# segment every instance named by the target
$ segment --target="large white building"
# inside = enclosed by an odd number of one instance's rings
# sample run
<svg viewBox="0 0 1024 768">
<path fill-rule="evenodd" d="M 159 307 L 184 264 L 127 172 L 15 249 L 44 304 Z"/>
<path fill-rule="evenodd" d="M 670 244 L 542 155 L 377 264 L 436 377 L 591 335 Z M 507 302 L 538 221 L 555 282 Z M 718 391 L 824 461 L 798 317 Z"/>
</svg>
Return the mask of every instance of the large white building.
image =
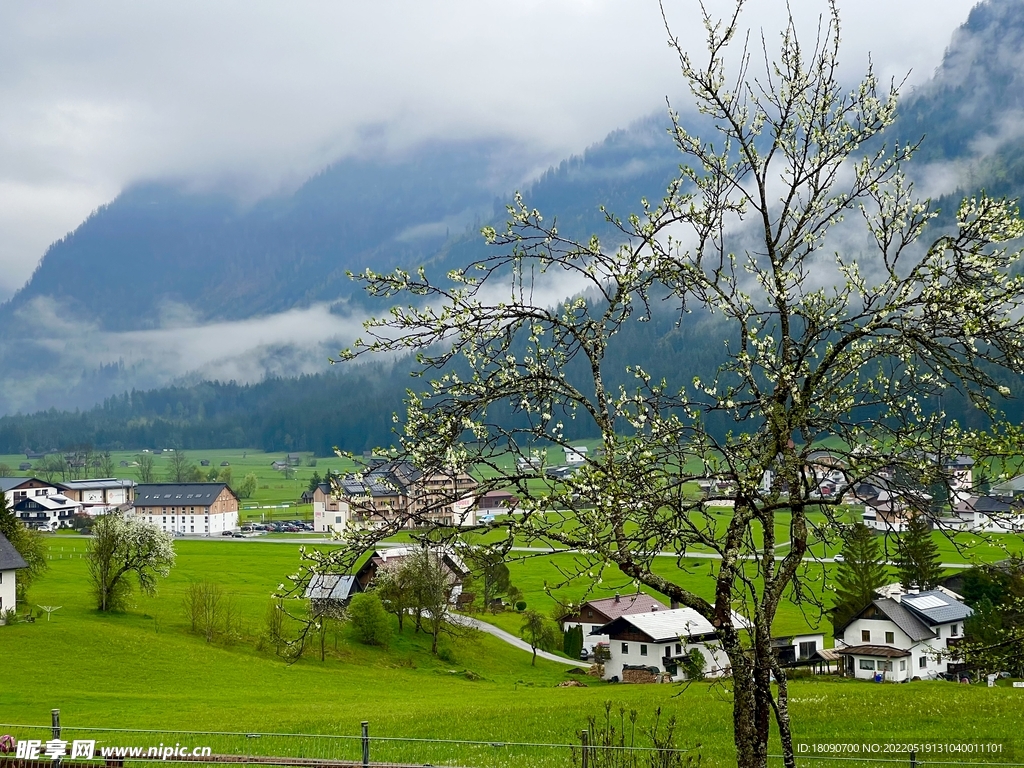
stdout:
<svg viewBox="0 0 1024 768">
<path fill-rule="evenodd" d="M 201 536 L 219 535 L 238 527 L 238 498 L 225 483 L 168 483 L 164 484 L 141 484 L 136 487 L 134 514 L 155 525 L 165 532 Z"/>
<path fill-rule="evenodd" d="M 845 672 L 849 677 L 874 680 L 877 674 L 887 681 L 904 682 L 914 678 L 931 679 L 949 671 L 948 650 L 964 636 L 964 623 L 974 611 L 946 591 L 933 590 L 919 593 L 896 594 L 893 598 L 875 599 L 835 633 L 835 652 L 845 657 Z"/>
</svg>

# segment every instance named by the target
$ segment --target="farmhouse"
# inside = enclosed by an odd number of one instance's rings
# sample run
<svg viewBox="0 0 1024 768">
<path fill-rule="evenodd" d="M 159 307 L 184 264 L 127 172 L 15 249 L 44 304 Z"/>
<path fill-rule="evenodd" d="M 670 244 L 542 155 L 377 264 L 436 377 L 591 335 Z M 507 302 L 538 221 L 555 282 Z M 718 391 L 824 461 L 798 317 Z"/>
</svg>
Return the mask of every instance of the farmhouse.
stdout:
<svg viewBox="0 0 1024 768">
<path fill-rule="evenodd" d="M 105 514 L 117 507 L 123 505 L 130 504 L 134 501 L 135 482 L 129 479 L 101 478 L 61 482 L 56 484 L 65 497 L 82 503 L 84 512 L 91 515 Z"/>
<path fill-rule="evenodd" d="M 27 497 L 17 502 L 13 508 L 16 515 L 26 527 L 50 531 L 65 527 L 70 527 L 75 516 L 82 513 L 83 507 L 80 502 L 69 499 L 61 494 L 54 494 Z"/>
<path fill-rule="evenodd" d="M 378 548 L 355 575 L 356 586 L 352 588 L 358 591 L 365 591 L 380 569 L 398 566 L 402 561 L 420 550 L 415 547 Z M 452 588 L 450 602 L 456 605 L 461 594 L 463 582 L 470 572 L 460 557 L 449 550 L 432 550 L 434 554 L 441 558 L 442 566 L 448 575 Z"/>
<path fill-rule="evenodd" d="M 225 483 L 189 483 L 169 484 L 140 484 L 136 489 L 134 514 L 157 526 L 163 531 L 185 534 L 214 535 L 238 527 L 238 498 Z"/>
<path fill-rule="evenodd" d="M 730 670 L 729 662 L 710 622 L 691 608 L 677 608 L 621 616 L 593 631 L 609 637 L 609 659 L 604 666 L 604 679 L 648 681 L 657 676 L 674 680 L 686 679 L 683 661 L 696 648 L 704 658 L 704 674 L 711 677 L 725 676 Z M 743 626 L 747 625 L 746 619 L 734 613 L 734 619 Z"/>
<path fill-rule="evenodd" d="M 643 593 L 637 593 L 625 596 L 617 595 L 613 597 L 591 600 L 573 608 L 558 619 L 563 631 L 575 626 L 581 626 L 586 644 L 591 648 L 599 643 L 608 643 L 609 637 L 599 634 L 594 634 L 597 629 L 624 615 L 668 610 L 668 606 L 655 598 Z"/>
<path fill-rule="evenodd" d="M 588 455 L 588 448 L 584 446 L 579 446 L 575 447 L 567 447 L 564 452 L 566 465 L 580 465 L 586 462 Z"/>
<path fill-rule="evenodd" d="M 28 567 L 26 562 L 6 537 L 0 534 L 0 624 L 4 624 L 4 616 L 8 611 L 15 612 L 17 607 L 16 600 L 16 571 Z"/>
<path fill-rule="evenodd" d="M 971 609 L 944 590 L 933 590 L 919 593 L 897 594 L 893 597 L 876 599 L 835 632 L 836 652 L 845 657 L 845 674 L 854 678 L 873 679 L 879 674 L 883 680 L 902 682 L 915 678 L 930 679 L 948 672 L 949 662 L 938 656 L 962 639 L 964 622 L 973 613 Z"/>
</svg>

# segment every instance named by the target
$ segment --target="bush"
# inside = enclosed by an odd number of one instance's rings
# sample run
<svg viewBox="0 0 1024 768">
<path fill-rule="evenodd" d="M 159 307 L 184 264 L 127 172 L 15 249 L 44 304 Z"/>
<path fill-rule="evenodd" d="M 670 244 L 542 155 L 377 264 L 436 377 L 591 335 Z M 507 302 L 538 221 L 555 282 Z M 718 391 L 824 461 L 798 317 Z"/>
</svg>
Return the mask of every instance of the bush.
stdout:
<svg viewBox="0 0 1024 768">
<path fill-rule="evenodd" d="M 527 604 L 525 601 L 521 600 L 515 603 L 515 607 L 516 611 L 521 612 L 526 610 Z"/>
<path fill-rule="evenodd" d="M 348 617 L 356 638 L 360 642 L 368 645 L 385 646 L 389 643 L 392 631 L 389 617 L 379 597 L 372 592 L 355 594 L 348 605 Z"/>
</svg>

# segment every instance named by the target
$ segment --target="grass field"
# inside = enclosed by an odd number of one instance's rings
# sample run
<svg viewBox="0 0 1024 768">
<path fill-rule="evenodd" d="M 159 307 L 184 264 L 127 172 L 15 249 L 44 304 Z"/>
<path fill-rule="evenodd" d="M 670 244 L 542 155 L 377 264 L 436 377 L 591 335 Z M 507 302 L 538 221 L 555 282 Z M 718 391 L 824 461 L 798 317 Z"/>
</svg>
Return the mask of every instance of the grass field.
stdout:
<svg viewBox="0 0 1024 768">
<path fill-rule="evenodd" d="M 556 683 L 570 677 L 562 666 L 540 660 L 532 667 L 528 655 L 483 634 L 452 641 L 449 661 L 430 656 L 426 639 L 408 629 L 386 649 L 372 649 L 350 641 L 345 628 L 329 634 L 326 662 L 314 651 L 292 665 L 255 646 L 272 591 L 298 563 L 298 546 L 260 541 L 175 541 L 178 563 L 155 597 L 138 596 L 126 613 L 101 614 L 91 607 L 83 540 L 51 537 L 51 569 L 32 590 L 31 604 L 61 606 L 48 621 L 0 627 L 0 722 L 44 725 L 52 708 L 60 708 L 65 726 L 121 727 L 157 729 L 357 734 L 360 720 L 369 720 L 374 736 L 410 736 L 434 739 L 567 743 L 610 700 L 614 708 L 638 709 L 641 724 L 649 721 L 656 706 L 679 719 L 682 746 L 698 746 L 704 766 L 725 766 L 732 762 L 729 684 L 696 683 L 688 687 L 611 685 L 586 677 L 586 688 L 557 688 Z M 1002 742 L 1018 752 L 1024 746 L 1020 726 L 1024 690 L 925 682 L 908 685 L 878 685 L 825 678 L 793 680 L 791 708 L 797 739 L 815 741 L 961 740 Z M 233 599 L 239 614 L 237 637 L 208 644 L 189 632 L 181 600 L 190 581 L 205 578 L 215 582 Z M 512 576 L 535 608 L 555 604 L 543 589 L 555 581 L 570 555 L 531 558 L 511 564 Z M 474 764 L 566 765 L 565 751 L 541 751 Z M 450 746 L 418 746 L 435 762 L 468 763 Z M 780 615 L 780 632 L 808 625 L 795 613 Z M 520 616 L 505 613 L 494 620 L 516 631 Z M 604 591 L 623 586 L 608 578 Z M 702 577 L 692 573 L 696 589 Z"/>
</svg>

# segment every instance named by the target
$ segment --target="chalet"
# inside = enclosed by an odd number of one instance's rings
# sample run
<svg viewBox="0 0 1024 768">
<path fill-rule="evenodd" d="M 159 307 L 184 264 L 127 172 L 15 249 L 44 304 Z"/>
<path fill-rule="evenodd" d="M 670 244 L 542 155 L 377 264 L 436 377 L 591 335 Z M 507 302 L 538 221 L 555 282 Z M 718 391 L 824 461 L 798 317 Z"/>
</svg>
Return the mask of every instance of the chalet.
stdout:
<svg viewBox="0 0 1024 768">
<path fill-rule="evenodd" d="M 990 533 L 1015 533 L 1024 532 L 1024 499 L 1015 499 L 1004 496 L 969 496 L 966 500 L 956 505 L 949 516 L 941 518 L 938 522 L 939 527 L 951 530 L 975 531 Z"/>
<path fill-rule="evenodd" d="M 925 493 L 914 494 L 908 489 L 898 489 L 893 486 L 890 480 L 880 474 L 858 484 L 853 490 L 853 501 L 864 505 L 862 520 L 865 526 L 871 529 L 887 533 L 900 533 L 905 531 L 917 510 L 932 499 Z"/>
<path fill-rule="evenodd" d="M 415 547 L 392 547 L 377 549 L 355 575 L 356 586 L 352 588 L 361 591 L 365 591 L 381 569 L 397 566 L 406 558 L 421 550 Z M 462 590 L 462 584 L 470 572 L 460 557 L 450 550 L 433 551 L 435 555 L 441 558 L 442 566 L 449 575 L 452 586 L 452 591 L 450 599 L 453 604 L 457 603 Z"/>
<path fill-rule="evenodd" d="M 313 574 L 303 596 L 310 601 L 312 612 L 316 614 L 333 611 L 345 607 L 353 595 L 362 590 L 355 576 L 351 575 L 321 573 L 323 574 Z"/>
<path fill-rule="evenodd" d="M 135 484 L 133 480 L 109 478 L 80 480 L 61 482 L 55 484 L 64 496 L 82 503 L 84 513 L 94 515 L 105 514 L 119 506 L 131 504 L 134 500 Z"/>
<path fill-rule="evenodd" d="M 56 484 L 45 482 L 36 478 L 28 477 L 0 477 L 0 489 L 7 497 L 8 503 L 12 506 L 25 498 L 55 494 L 59 492 Z"/>
<path fill-rule="evenodd" d="M 598 628 L 595 632 L 609 637 L 609 659 L 604 666 L 604 679 L 625 681 L 652 681 L 657 678 L 676 680 L 687 679 L 682 661 L 696 648 L 705 659 L 704 675 L 711 677 L 718 677 L 729 674 L 731 666 L 710 622 L 691 608 L 676 608 L 621 616 Z M 734 613 L 734 619 L 743 626 L 747 625 L 746 619 Z"/>
<path fill-rule="evenodd" d="M 563 631 L 575 626 L 581 626 L 586 644 L 591 647 L 599 643 L 606 643 L 610 639 L 600 634 L 592 634 L 599 628 L 625 615 L 651 612 L 670 609 L 660 600 L 643 593 L 637 593 L 625 596 L 617 595 L 611 597 L 587 601 L 576 607 L 570 606 L 570 610 L 558 619 Z"/>
<path fill-rule="evenodd" d="M 6 537 L 0 534 L 0 624 L 4 623 L 6 613 L 16 611 L 17 607 L 16 598 L 16 575 L 17 571 L 28 567 L 24 559 Z"/>
<path fill-rule="evenodd" d="M 53 531 L 59 528 L 71 527 L 74 517 L 83 512 L 83 506 L 81 502 L 70 499 L 61 494 L 51 494 L 27 497 L 17 502 L 13 508 L 16 516 L 27 527 L 47 531 Z"/>
<path fill-rule="evenodd" d="M 971 609 L 944 590 L 933 590 L 925 592 L 898 594 L 891 598 L 876 599 L 835 632 L 835 652 L 845 657 L 845 675 L 865 679 L 880 679 L 902 682 L 916 678 L 929 679 L 949 671 L 949 662 L 940 656 L 963 637 L 964 621 L 973 614 Z"/>
<path fill-rule="evenodd" d="M 168 483 L 164 484 L 139 484 L 136 489 L 134 514 L 155 525 L 165 532 L 174 532 L 182 534 L 217 535 L 238 527 L 238 498 L 226 483 Z"/>
</svg>

